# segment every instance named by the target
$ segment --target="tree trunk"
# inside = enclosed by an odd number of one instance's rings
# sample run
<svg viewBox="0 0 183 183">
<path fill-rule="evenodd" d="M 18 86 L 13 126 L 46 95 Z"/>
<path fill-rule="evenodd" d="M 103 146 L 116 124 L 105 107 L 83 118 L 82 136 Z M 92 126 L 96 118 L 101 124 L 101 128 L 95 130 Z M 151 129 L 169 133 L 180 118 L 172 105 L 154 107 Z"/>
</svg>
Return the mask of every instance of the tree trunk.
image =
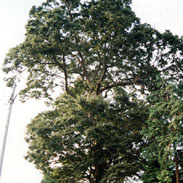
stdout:
<svg viewBox="0 0 183 183">
<path fill-rule="evenodd" d="M 178 158 L 176 150 L 175 153 L 175 157 L 176 171 L 176 183 L 180 183 L 179 173 L 178 164 Z"/>
</svg>

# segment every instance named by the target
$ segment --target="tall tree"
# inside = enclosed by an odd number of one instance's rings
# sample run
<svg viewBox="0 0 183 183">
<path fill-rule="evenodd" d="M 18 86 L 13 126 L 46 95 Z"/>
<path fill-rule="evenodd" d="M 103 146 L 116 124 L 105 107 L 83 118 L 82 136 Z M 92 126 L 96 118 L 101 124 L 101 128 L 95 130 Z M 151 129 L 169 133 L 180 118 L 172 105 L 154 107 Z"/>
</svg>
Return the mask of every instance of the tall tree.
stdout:
<svg viewBox="0 0 183 183">
<path fill-rule="evenodd" d="M 155 182 L 166 183 L 172 182 L 172 177 L 176 177 L 176 183 L 179 183 L 180 175 L 179 171 L 183 169 L 183 166 L 178 161 L 178 149 L 182 148 L 183 144 L 183 137 L 182 133 L 183 129 L 183 107 L 182 90 L 178 86 L 174 84 L 170 84 L 167 80 L 161 79 L 159 84 L 161 85 L 161 89 L 157 92 L 152 93 L 149 98 L 151 102 L 151 106 L 149 108 L 149 118 L 147 121 L 147 125 L 144 131 L 144 137 L 149 144 L 144 150 L 144 154 L 148 163 L 147 164 L 145 169 L 144 180 L 145 183 Z M 179 160 L 182 160 L 182 157 L 179 156 Z"/>
<path fill-rule="evenodd" d="M 64 94 L 55 101 L 53 110 L 42 113 L 35 117 L 28 126 L 27 136 L 26 139 L 29 144 L 29 150 L 27 155 L 27 159 L 35 164 L 37 168 L 41 170 L 45 176 L 44 182 L 52 182 L 59 183 L 84 182 L 93 183 L 122 182 L 128 177 L 137 175 L 142 168 L 142 161 L 140 157 L 141 149 L 143 145 L 142 137 L 140 131 L 145 120 L 146 116 L 143 111 L 145 110 L 143 105 L 134 101 L 124 92 L 119 91 L 117 96 L 110 103 L 101 98 L 94 98 L 89 100 L 82 96 L 80 99 L 74 99 L 69 96 Z"/>
<path fill-rule="evenodd" d="M 131 134 L 128 128 L 128 119 L 129 115 L 126 116 L 127 121 L 122 124 L 123 128 L 116 122 L 118 113 L 120 117 L 123 111 L 114 110 L 106 103 L 102 97 L 109 94 L 108 99 L 113 100 L 115 88 L 128 89 L 129 94 L 134 89 L 142 94 L 148 95 L 155 92 L 160 92 L 161 86 L 157 84 L 158 78 L 165 77 L 180 86 L 182 86 L 183 74 L 182 60 L 183 52 L 183 39 L 173 35 L 169 30 L 162 34 L 147 24 L 142 24 L 130 7 L 131 0 L 92 0 L 88 1 L 74 0 L 47 0 L 40 6 L 31 8 L 30 15 L 26 28 L 26 36 L 25 41 L 16 47 L 10 50 L 6 57 L 3 70 L 7 73 L 7 84 L 11 86 L 13 81 L 23 72 L 27 70 L 27 81 L 26 86 L 21 93 L 24 99 L 31 97 L 39 98 L 42 97 L 51 98 L 52 90 L 57 87 L 64 89 L 72 98 L 67 97 L 67 101 L 62 109 L 62 117 L 56 111 L 51 111 L 41 114 L 35 118 L 29 127 L 30 141 L 30 147 L 29 160 L 33 161 L 37 166 L 45 172 L 46 176 L 45 181 L 49 180 L 51 170 L 51 176 L 54 174 L 51 168 L 53 163 L 57 162 L 58 155 L 57 150 L 53 157 L 47 148 L 49 146 L 50 152 L 54 145 L 62 152 L 64 156 L 67 151 L 68 158 L 74 158 L 75 164 L 71 164 L 71 160 L 62 159 L 63 168 L 54 169 L 55 175 L 64 173 L 65 179 L 69 181 L 73 181 L 84 180 L 87 176 L 91 177 L 91 181 L 114 181 L 117 172 L 124 180 L 123 172 L 118 171 L 122 165 L 120 160 L 106 155 L 107 150 L 113 151 L 111 141 L 106 139 L 112 136 L 115 144 L 115 140 L 122 143 L 119 150 L 115 151 L 116 156 L 122 157 L 124 145 L 129 146 L 129 156 L 131 156 L 133 150 L 139 150 L 133 147 Z M 96 155 L 89 157 L 90 161 L 85 165 L 83 161 L 87 157 L 89 150 L 84 151 L 86 143 L 91 143 L 94 152 L 100 149 Z M 91 125 L 92 129 L 85 132 L 81 129 L 85 129 L 87 125 Z M 99 164 L 94 164 L 87 170 L 88 166 L 96 162 L 96 158 L 100 158 Z M 83 154 L 83 159 L 79 156 L 71 156 L 76 152 Z M 113 159 L 114 158 L 110 171 L 106 168 Z M 99 111 L 98 104 L 102 104 L 104 111 Z M 111 119 L 104 110 L 109 112 L 115 119 Z M 59 144 L 66 142 L 68 149 Z M 59 120 L 62 121 L 61 126 L 55 126 Z M 125 134 L 128 138 L 127 141 L 120 136 Z M 122 105 L 120 102 L 118 107 L 126 105 L 124 100 Z M 49 141 L 53 134 L 55 141 Z M 105 167 L 99 168 L 101 161 Z M 147 129 L 150 129 L 151 123 L 149 122 Z M 131 165 L 132 171 L 131 176 L 135 171 Z M 133 156 L 140 155 L 136 151 Z M 79 101 L 85 101 L 84 106 Z M 75 126 L 75 121 L 77 121 L 79 126 Z M 135 117 L 137 118 L 135 110 L 133 110 Z M 163 125 L 163 118 L 161 118 L 161 125 Z M 86 100 L 78 100 L 83 97 Z M 138 119 L 133 127 L 136 127 Z M 60 139 L 57 142 L 57 134 Z M 72 171 L 73 177 L 69 176 Z M 138 129 L 136 138 L 138 140 Z M 108 180 L 104 180 L 104 173 L 106 178 Z M 58 129 L 58 134 L 54 129 Z M 109 120 L 109 124 L 105 122 Z M 59 131 L 64 128 L 66 130 Z M 48 138 L 48 142 L 44 140 Z M 137 143 L 134 147 L 138 147 Z M 60 154 L 59 158 L 63 158 Z M 102 155 L 104 159 L 100 159 Z M 96 98 L 97 102 L 93 99 Z"/>
</svg>

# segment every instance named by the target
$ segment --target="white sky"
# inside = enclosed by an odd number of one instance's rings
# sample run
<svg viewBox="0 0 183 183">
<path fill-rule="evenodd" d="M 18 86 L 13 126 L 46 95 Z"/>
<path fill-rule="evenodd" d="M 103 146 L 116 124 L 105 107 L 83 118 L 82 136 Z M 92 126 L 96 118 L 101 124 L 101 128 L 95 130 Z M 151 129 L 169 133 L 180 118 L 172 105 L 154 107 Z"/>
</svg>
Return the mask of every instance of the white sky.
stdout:
<svg viewBox="0 0 183 183">
<path fill-rule="evenodd" d="M 13 109 L 6 150 L 2 175 L 2 183 L 40 183 L 41 175 L 38 170 L 35 169 L 33 165 L 26 161 L 23 157 L 27 153 L 26 144 L 24 141 L 25 131 L 25 127 L 28 122 L 39 112 L 47 108 L 44 105 L 41 101 L 30 101 L 25 104 L 21 104 L 17 99 L 13 107 Z M 3 58 L 10 48 L 15 46 L 24 40 L 24 35 L 25 31 L 24 27 L 28 18 L 28 13 L 31 6 L 36 4 L 39 5 L 44 0 L 0 0 L 0 66 L 3 61 Z M 133 0 L 133 7 L 138 17 L 142 18 L 142 22 L 146 22 L 150 24 L 154 27 L 161 31 L 168 29 L 174 33 L 179 35 L 183 35 L 183 0 Z M 2 77 L 2 73 L 0 73 L 0 111 L 1 115 L 0 122 L 0 141 L 2 141 L 2 131 L 4 128 L 4 118 L 6 117 L 5 112 L 2 108 L 7 109 L 7 105 L 3 105 L 11 91 L 5 92 L 8 90 L 3 87 Z"/>
</svg>

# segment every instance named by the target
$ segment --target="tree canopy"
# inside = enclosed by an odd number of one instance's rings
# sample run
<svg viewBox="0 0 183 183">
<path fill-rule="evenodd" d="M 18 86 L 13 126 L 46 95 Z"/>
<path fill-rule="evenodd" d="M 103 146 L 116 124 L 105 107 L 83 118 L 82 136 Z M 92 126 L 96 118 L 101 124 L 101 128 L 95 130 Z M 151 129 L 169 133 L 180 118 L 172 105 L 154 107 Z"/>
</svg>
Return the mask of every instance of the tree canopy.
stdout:
<svg viewBox="0 0 183 183">
<path fill-rule="evenodd" d="M 93 0 L 89 1 L 69 0 L 55 1 L 57 0 L 48 0 L 40 6 L 34 7 L 30 10 L 30 17 L 26 26 L 26 37 L 24 42 L 11 50 L 5 59 L 3 71 L 10 74 L 7 78 L 8 85 L 11 85 L 13 80 L 22 72 L 27 71 L 28 73 L 26 88 L 22 92 L 22 96 L 27 97 L 49 97 L 53 89 L 58 86 L 64 88 L 66 92 L 76 98 L 76 94 L 72 91 L 78 80 L 79 80 L 87 95 L 93 93 L 99 95 L 111 90 L 115 87 L 121 86 L 126 87 L 140 85 L 142 90 L 146 90 L 151 91 L 156 89 L 156 76 L 167 73 L 175 79 L 179 78 L 179 82 L 182 82 L 182 69 L 181 65 L 182 55 L 182 39 L 173 35 L 168 31 L 162 34 L 147 24 L 142 24 L 130 7 L 131 0 Z"/>
</svg>

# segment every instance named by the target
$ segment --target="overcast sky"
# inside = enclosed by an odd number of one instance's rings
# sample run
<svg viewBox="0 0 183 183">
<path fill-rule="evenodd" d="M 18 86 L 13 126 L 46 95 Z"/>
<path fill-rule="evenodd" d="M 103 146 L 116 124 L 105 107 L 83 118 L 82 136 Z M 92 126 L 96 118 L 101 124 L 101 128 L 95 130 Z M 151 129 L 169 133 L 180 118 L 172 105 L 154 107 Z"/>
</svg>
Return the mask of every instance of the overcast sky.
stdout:
<svg viewBox="0 0 183 183">
<path fill-rule="evenodd" d="M 29 123 L 30 119 L 38 113 L 46 108 L 41 101 L 30 101 L 25 104 L 21 104 L 17 99 L 13 107 L 13 109 L 7 145 L 2 177 L 2 183 L 40 183 L 41 175 L 38 170 L 35 169 L 33 165 L 24 160 L 23 156 L 26 154 L 26 145 L 24 141 L 25 133 L 25 127 L 27 123 Z M 24 40 L 25 29 L 24 29 L 26 22 L 28 18 L 28 12 L 32 5 L 37 5 L 41 4 L 42 0 L 0 0 L 0 63 L 2 63 L 5 55 L 9 49 L 15 46 Z M 155 28 L 161 31 L 163 31 L 167 29 L 171 30 L 174 34 L 183 35 L 183 0 L 133 0 L 133 9 L 136 13 L 138 17 L 140 17 L 142 21 L 151 24 Z M 2 74 L 0 74 L 0 110 L 1 114 L 0 123 L 0 142 L 2 139 L 2 129 L 4 129 L 4 124 L 2 119 L 6 118 L 5 112 L 2 112 L 2 107 L 7 109 L 7 105 L 3 105 L 7 98 L 9 93 L 5 92 L 6 90 L 3 86 L 2 78 Z"/>
</svg>

